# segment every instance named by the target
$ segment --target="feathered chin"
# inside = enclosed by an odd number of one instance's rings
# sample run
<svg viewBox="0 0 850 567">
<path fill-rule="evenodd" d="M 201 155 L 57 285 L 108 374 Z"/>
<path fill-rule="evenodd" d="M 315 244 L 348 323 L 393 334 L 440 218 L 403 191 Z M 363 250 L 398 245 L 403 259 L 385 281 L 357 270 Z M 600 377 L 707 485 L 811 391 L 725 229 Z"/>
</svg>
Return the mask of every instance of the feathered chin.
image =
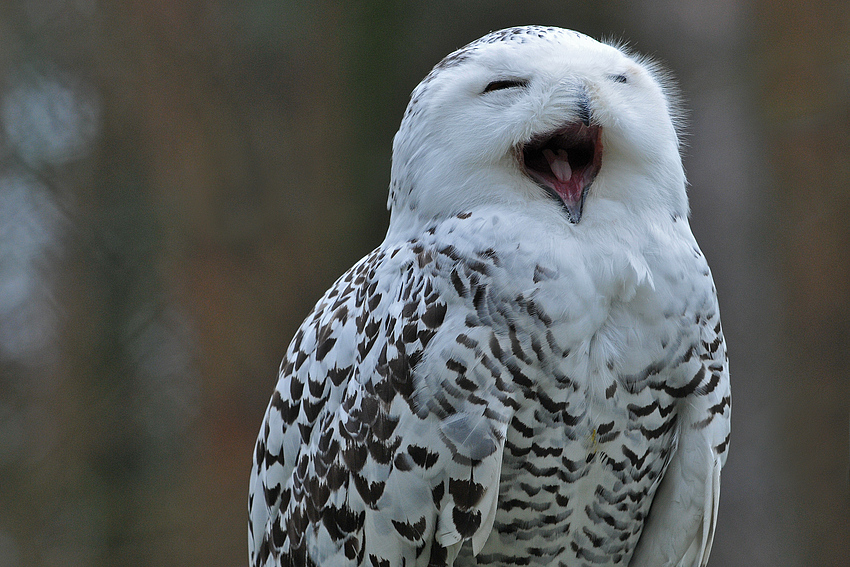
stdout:
<svg viewBox="0 0 850 567">
<path fill-rule="evenodd" d="M 552 133 L 534 138 L 523 146 L 520 153 L 523 169 L 534 181 L 565 207 L 571 222 L 578 223 L 581 217 L 583 204 L 587 191 L 599 171 L 601 165 L 602 149 L 599 126 L 578 122 L 569 125 Z"/>
</svg>

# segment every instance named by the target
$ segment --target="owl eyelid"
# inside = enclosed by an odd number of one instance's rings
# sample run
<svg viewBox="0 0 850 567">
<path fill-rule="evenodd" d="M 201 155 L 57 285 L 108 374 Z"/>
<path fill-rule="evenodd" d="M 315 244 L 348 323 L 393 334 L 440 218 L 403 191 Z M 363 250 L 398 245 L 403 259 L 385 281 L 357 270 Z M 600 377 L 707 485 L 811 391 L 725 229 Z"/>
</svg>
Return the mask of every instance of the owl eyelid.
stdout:
<svg viewBox="0 0 850 567">
<path fill-rule="evenodd" d="M 627 75 L 623 74 L 611 74 L 613 75 L 609 75 L 609 79 L 613 81 L 614 82 L 623 84 L 628 83 L 628 79 Z"/>
<path fill-rule="evenodd" d="M 501 79 L 490 82 L 483 91 L 482 94 L 498 90 L 501 90 L 513 88 L 523 88 L 528 87 L 529 81 L 524 79 Z"/>
</svg>

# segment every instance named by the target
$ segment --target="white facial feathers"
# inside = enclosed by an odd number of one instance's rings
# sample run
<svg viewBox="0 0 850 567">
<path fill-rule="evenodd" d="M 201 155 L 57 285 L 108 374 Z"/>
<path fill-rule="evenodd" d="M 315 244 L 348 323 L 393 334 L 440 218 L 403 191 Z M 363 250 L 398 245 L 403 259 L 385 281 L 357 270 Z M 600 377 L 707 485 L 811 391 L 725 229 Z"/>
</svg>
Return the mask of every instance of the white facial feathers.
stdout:
<svg viewBox="0 0 850 567">
<path fill-rule="evenodd" d="M 391 232 L 405 232 L 404 228 L 483 206 L 505 207 L 513 212 L 558 206 L 557 196 L 573 198 L 580 218 L 606 217 L 605 202 L 614 202 L 637 214 L 683 216 L 687 214 L 685 186 L 669 86 L 653 64 L 576 32 L 554 28 L 524 27 L 494 32 L 450 54 L 415 88 L 394 144 L 389 207 L 392 211 Z M 571 147 L 539 143 L 541 176 L 529 171 L 523 159 L 523 147 L 583 122 L 599 129 L 598 156 L 586 155 L 588 140 L 578 153 Z M 564 211 L 563 221 L 578 226 L 577 217 Z M 571 188 L 562 182 L 569 174 L 574 176 Z M 550 159 L 570 152 L 569 160 Z"/>
</svg>

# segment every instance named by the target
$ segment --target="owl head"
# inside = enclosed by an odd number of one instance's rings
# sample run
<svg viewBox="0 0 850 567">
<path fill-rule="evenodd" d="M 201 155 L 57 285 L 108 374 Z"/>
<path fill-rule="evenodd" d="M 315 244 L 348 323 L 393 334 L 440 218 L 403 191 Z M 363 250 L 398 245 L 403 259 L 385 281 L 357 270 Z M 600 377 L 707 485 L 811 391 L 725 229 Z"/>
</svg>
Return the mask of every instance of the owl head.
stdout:
<svg viewBox="0 0 850 567">
<path fill-rule="evenodd" d="M 564 29 L 527 26 L 493 32 L 445 57 L 414 90 L 394 142 L 390 193 L 391 231 L 403 232 L 418 224 L 476 209 L 489 208 L 527 216 L 528 222 L 548 222 L 564 232 L 630 215 L 654 215 L 668 219 L 687 215 L 687 200 L 676 125 L 677 108 L 671 87 L 657 66 L 615 45 L 598 42 L 580 33 Z"/>
</svg>

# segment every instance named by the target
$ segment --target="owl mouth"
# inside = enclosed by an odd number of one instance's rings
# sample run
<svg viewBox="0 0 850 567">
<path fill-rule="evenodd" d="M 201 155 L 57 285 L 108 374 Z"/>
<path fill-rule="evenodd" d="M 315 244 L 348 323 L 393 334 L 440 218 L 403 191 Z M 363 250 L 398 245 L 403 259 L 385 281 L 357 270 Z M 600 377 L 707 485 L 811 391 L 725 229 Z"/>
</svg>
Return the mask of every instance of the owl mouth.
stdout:
<svg viewBox="0 0 850 567">
<path fill-rule="evenodd" d="M 602 150 L 599 126 L 578 122 L 567 126 L 555 132 L 534 138 L 522 147 L 522 167 L 531 178 L 557 201 L 564 206 L 572 223 L 578 223 L 581 217 L 583 205 L 588 189 L 600 170 Z"/>
</svg>

